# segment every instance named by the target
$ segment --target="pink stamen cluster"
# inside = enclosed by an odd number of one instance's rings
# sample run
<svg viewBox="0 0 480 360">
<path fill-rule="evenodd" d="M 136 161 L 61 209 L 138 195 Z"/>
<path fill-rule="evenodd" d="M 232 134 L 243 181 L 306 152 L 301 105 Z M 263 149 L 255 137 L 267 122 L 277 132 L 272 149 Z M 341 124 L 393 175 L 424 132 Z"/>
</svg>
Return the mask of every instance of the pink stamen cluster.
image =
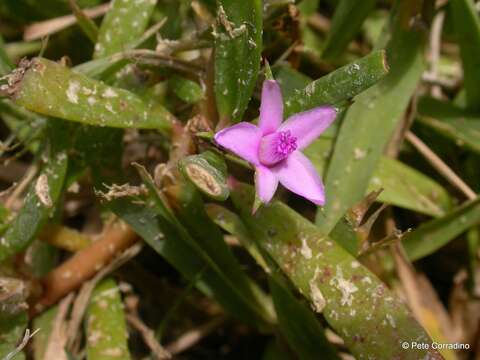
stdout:
<svg viewBox="0 0 480 360">
<path fill-rule="evenodd" d="M 287 131 L 280 131 L 279 134 L 278 142 L 276 148 L 277 153 L 283 157 L 285 157 L 297 149 L 297 138 L 291 135 L 291 133 L 288 129 Z"/>
</svg>

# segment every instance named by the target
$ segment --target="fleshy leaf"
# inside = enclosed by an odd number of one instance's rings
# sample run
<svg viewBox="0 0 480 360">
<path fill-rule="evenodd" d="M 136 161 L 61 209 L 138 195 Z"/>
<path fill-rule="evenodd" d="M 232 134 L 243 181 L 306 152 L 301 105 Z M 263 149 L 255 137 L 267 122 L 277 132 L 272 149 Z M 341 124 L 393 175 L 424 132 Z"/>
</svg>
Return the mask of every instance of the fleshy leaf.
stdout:
<svg viewBox="0 0 480 360">
<path fill-rule="evenodd" d="M 360 357 L 367 353 L 370 357 L 387 358 L 401 358 L 416 359 L 428 356 L 434 359 L 442 359 L 435 350 L 417 349 L 404 350 L 401 345 L 404 341 L 430 342 L 428 335 L 416 321 L 403 303 L 379 279 L 315 226 L 281 202 L 274 202 L 267 207 L 261 207 L 253 217 L 250 212 L 253 195 L 251 187 L 238 183 L 232 191 L 231 196 L 250 232 L 259 244 L 276 262 L 300 292 L 315 306 L 323 307 L 322 313 L 329 324 L 345 341 L 346 345 L 353 354 Z"/>
<path fill-rule="evenodd" d="M 262 44 L 262 2 L 258 0 L 222 0 L 218 1 L 215 43 L 215 93 L 218 110 L 221 120 L 237 122 L 241 119 L 253 92 L 260 67 Z"/>
</svg>

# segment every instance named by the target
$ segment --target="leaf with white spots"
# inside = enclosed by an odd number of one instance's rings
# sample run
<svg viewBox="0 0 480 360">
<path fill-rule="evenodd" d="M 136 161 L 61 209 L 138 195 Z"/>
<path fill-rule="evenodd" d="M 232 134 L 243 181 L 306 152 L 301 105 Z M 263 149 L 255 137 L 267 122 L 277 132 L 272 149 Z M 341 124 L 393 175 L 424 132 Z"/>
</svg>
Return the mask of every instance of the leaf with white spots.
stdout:
<svg viewBox="0 0 480 360">
<path fill-rule="evenodd" d="M 322 309 L 322 313 L 329 324 L 345 341 L 346 345 L 353 354 L 360 357 L 366 354 L 373 358 L 389 358 L 416 359 L 428 356 L 433 359 L 440 359 L 440 355 L 435 350 L 416 349 L 406 354 L 401 346 L 401 341 L 429 342 L 430 340 L 424 329 L 416 322 L 407 308 L 378 278 L 339 245 L 320 232 L 317 227 L 285 205 L 279 202 L 274 202 L 259 209 L 255 215 L 250 214 L 254 196 L 252 187 L 237 182 L 231 192 L 231 197 L 243 220 L 261 248 L 270 256 L 289 278 L 295 287 L 310 301 L 315 309 Z M 312 253 L 312 257 L 306 257 L 302 254 L 303 242 L 308 245 Z"/>
<path fill-rule="evenodd" d="M 88 359 L 95 360 L 127 360 L 131 359 L 127 344 L 128 336 L 126 322 L 120 290 L 115 281 L 111 277 L 101 281 L 95 288 L 91 296 L 90 302 L 87 309 L 86 334 L 86 350 Z"/>
<path fill-rule="evenodd" d="M 117 0 L 112 2 L 112 7 L 106 15 L 102 22 L 101 26 L 99 30 L 98 39 L 95 48 L 94 58 L 101 58 L 127 49 L 128 45 L 136 41 L 141 35 L 148 24 L 153 11 L 157 2 L 156 0 Z"/>
<path fill-rule="evenodd" d="M 124 128 L 140 128 L 156 129 L 165 131 L 169 129 L 172 121 L 172 116 L 166 109 L 159 105 L 150 105 L 137 95 L 124 89 L 111 87 L 103 82 L 89 78 L 62 65 L 43 58 L 35 58 L 30 61 L 25 62 L 9 76 L 21 75 L 16 80 L 20 80 L 11 87 L 11 96 L 13 101 L 31 111 L 46 115 L 90 125 Z"/>
<path fill-rule="evenodd" d="M 258 0 L 219 0 L 217 11 L 217 21 L 214 32 L 215 40 L 215 93 L 217 106 L 221 121 L 240 121 L 252 95 L 260 67 L 262 44 L 262 2 Z"/>
<path fill-rule="evenodd" d="M 65 124 L 53 123 L 48 126 L 48 134 L 51 141 L 46 163 L 38 176 L 33 182 L 25 197 L 23 206 L 0 240 L 0 262 L 15 254 L 24 250 L 30 245 L 47 221 L 61 195 L 63 188 L 67 169 L 68 161 L 66 150 L 67 146 L 65 142 L 70 138 L 68 128 Z"/>
</svg>

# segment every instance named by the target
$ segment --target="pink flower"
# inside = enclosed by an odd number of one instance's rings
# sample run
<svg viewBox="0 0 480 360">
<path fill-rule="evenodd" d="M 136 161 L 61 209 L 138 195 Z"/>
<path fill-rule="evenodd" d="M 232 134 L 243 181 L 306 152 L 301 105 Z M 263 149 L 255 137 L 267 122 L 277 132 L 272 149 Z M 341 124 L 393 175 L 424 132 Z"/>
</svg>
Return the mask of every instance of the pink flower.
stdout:
<svg viewBox="0 0 480 360">
<path fill-rule="evenodd" d="M 336 110 L 331 106 L 322 106 L 300 113 L 294 114 L 282 123 L 283 117 L 283 102 L 280 88 L 277 82 L 273 80 L 266 80 L 263 84 L 261 100 L 259 127 L 247 122 L 242 122 L 222 130 L 215 134 L 215 142 L 252 164 L 255 168 L 255 181 L 256 191 L 261 201 L 267 203 L 271 200 L 280 182 L 287 189 L 309 200 L 318 205 L 324 205 L 325 201 L 324 187 L 320 177 L 311 162 L 301 151 L 320 135 L 334 120 L 336 116 Z"/>
</svg>

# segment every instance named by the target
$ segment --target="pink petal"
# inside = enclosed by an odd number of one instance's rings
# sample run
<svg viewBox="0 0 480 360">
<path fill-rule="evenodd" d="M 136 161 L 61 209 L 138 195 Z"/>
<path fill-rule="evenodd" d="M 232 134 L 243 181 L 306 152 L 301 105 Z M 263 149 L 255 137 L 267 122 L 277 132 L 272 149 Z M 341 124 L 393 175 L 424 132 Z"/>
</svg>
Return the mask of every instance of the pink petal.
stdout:
<svg viewBox="0 0 480 360">
<path fill-rule="evenodd" d="M 247 161 L 255 165 L 259 164 L 258 155 L 258 150 L 262 133 L 258 127 L 250 123 L 244 122 L 240 122 L 240 123 L 224 129 L 216 133 L 214 138 L 216 143 L 232 152 Z"/>
<path fill-rule="evenodd" d="M 273 80 L 265 80 L 263 83 L 262 89 L 260 113 L 259 126 L 264 135 L 274 132 L 280 125 L 283 119 L 283 102 L 280 88 L 277 82 Z"/>
<path fill-rule="evenodd" d="M 261 165 L 256 166 L 255 178 L 255 182 L 256 192 L 258 196 L 263 203 L 268 203 L 272 198 L 278 186 L 278 180 L 275 174 L 268 168 Z"/>
<path fill-rule="evenodd" d="M 292 136 L 297 137 L 297 144 L 299 149 L 303 149 L 306 147 L 322 133 L 336 118 L 336 109 L 330 106 L 322 106 L 303 112 L 295 114 L 290 117 L 280 126 L 279 131 L 290 131 Z"/>
<path fill-rule="evenodd" d="M 318 205 L 324 205 L 325 201 L 324 187 L 320 177 L 309 159 L 302 153 L 298 151 L 295 151 L 286 159 L 283 162 L 272 168 L 272 170 L 277 176 L 282 185 L 289 190 L 305 198 Z"/>
</svg>

